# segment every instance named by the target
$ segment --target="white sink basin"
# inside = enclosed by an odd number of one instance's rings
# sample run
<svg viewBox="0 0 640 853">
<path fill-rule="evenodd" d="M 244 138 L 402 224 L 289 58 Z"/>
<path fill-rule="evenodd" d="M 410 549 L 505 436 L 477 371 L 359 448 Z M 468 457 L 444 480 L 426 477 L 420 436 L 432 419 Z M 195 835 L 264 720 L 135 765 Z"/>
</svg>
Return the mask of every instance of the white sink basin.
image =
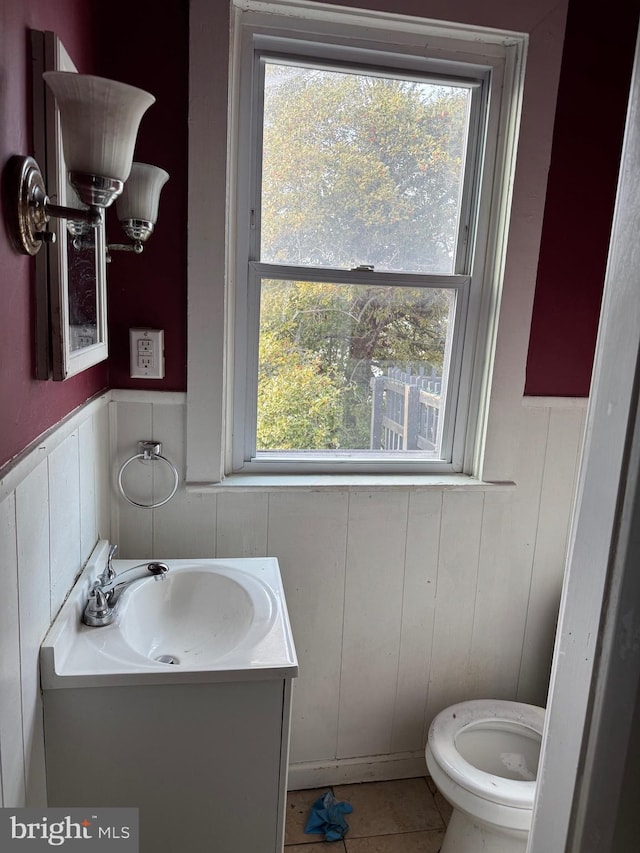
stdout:
<svg viewBox="0 0 640 853">
<path fill-rule="evenodd" d="M 276 603 L 268 587 L 246 572 L 241 576 L 222 565 L 213 570 L 205 567 L 172 568 L 160 583 L 151 578 L 135 584 L 124 593 L 118 618 L 122 636 L 133 650 L 155 661 L 178 665 L 211 665 L 242 644 L 253 643 L 264 635 L 270 626 Z"/>
<path fill-rule="evenodd" d="M 114 621 L 105 627 L 89 627 L 80 620 L 92 585 L 105 566 L 109 543 L 103 539 L 96 548 L 45 638 L 41 648 L 41 680 L 44 688 L 227 681 L 295 677 L 298 671 L 296 657 L 278 564 L 276 558 L 254 558 L 175 560 L 160 558 L 170 567 L 162 582 L 150 577 L 133 583 L 122 592 Z M 139 560 L 113 560 L 113 566 L 117 575 L 145 561 Z"/>
</svg>

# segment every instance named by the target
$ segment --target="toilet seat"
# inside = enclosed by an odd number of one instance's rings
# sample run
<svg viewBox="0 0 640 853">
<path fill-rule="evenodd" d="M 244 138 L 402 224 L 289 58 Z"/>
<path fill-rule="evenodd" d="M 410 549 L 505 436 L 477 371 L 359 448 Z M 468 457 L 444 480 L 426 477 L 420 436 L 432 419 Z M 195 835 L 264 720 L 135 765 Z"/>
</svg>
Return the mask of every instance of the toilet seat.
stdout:
<svg viewBox="0 0 640 853">
<path fill-rule="evenodd" d="M 433 759 L 454 782 L 469 793 L 492 803 L 518 809 L 532 809 L 536 782 L 508 778 L 482 770 L 467 761 L 458 750 L 456 739 L 462 732 L 493 723 L 497 729 L 511 729 L 526 736 L 541 738 L 544 719 L 544 709 L 536 706 L 500 700 L 474 700 L 456 704 L 445 709 L 434 719 L 429 732 L 428 751 Z"/>
</svg>

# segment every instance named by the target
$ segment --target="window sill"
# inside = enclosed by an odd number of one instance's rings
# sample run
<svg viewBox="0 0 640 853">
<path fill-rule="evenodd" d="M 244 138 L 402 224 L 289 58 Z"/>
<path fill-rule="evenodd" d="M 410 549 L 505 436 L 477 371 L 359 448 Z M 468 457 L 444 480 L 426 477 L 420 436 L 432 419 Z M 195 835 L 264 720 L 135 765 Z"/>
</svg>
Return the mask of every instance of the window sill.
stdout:
<svg viewBox="0 0 640 853">
<path fill-rule="evenodd" d="M 205 483 L 189 482 L 185 484 L 186 490 L 192 493 L 206 493 L 242 490 L 258 492 L 264 491 L 285 490 L 315 491 L 322 490 L 334 491 L 379 489 L 386 490 L 419 489 L 501 491 L 508 491 L 515 488 L 515 482 L 487 482 L 462 474 L 413 474 L 385 475 L 367 474 L 363 475 L 351 474 L 283 474 L 277 475 L 235 474 L 227 477 L 220 483 Z"/>
</svg>

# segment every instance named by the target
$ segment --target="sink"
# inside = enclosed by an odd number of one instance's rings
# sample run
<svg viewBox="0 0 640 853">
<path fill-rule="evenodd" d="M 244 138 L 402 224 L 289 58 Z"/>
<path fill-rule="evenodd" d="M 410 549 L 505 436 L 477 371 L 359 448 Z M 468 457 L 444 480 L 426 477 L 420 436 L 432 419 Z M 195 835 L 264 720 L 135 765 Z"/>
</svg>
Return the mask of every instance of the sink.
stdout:
<svg viewBox="0 0 640 853">
<path fill-rule="evenodd" d="M 227 681 L 293 677 L 299 672 L 277 558 L 191 559 L 159 559 L 169 565 L 169 571 L 160 582 L 151 576 L 131 584 L 122 593 L 114 622 L 102 627 L 90 627 L 82 623 L 81 617 L 91 586 L 106 564 L 109 543 L 102 539 L 98 544 L 52 625 L 41 647 L 41 679 L 44 688 Z M 112 565 L 117 575 L 143 562 L 145 558 L 134 560 L 113 560 Z"/>
<path fill-rule="evenodd" d="M 161 581 L 144 571 L 151 559 L 112 560 L 116 576 L 129 572 L 130 584 L 122 588 L 112 622 L 95 628 L 81 621 L 90 591 L 107 565 L 109 541 L 99 542 L 40 646 L 40 669 L 43 701 L 48 805 L 59 808 L 104 806 L 108 809 L 134 804 L 139 813 L 140 853 L 213 850 L 273 853 L 283 849 L 293 682 L 298 668 L 277 558 L 170 559 L 153 555 L 153 560 L 169 566 Z M 238 804 L 248 804 L 245 819 L 238 820 Z"/>
<path fill-rule="evenodd" d="M 133 585 L 124 595 L 119 614 L 120 630 L 125 641 L 136 652 L 160 663 L 175 665 L 210 665 L 224 657 L 242 644 L 252 643 L 267 631 L 274 615 L 275 603 L 268 587 L 246 572 L 240 577 L 227 566 L 221 565 L 209 568 L 189 566 L 171 569 L 161 582 L 151 578 Z"/>
</svg>

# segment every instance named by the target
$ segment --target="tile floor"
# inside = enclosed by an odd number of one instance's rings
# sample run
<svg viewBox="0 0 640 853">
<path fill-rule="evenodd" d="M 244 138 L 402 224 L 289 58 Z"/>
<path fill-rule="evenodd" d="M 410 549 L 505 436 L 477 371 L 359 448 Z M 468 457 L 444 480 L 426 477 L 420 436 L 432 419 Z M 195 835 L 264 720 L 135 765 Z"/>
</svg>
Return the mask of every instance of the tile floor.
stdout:
<svg viewBox="0 0 640 853">
<path fill-rule="evenodd" d="M 444 837 L 444 832 L 451 810 L 428 777 L 392 781 L 330 786 L 337 800 L 350 802 L 354 811 L 345 817 L 350 829 L 344 841 L 325 843 L 322 835 L 304 834 L 304 828 L 312 803 L 327 791 L 329 787 L 289 792 L 287 800 L 287 813 L 285 833 L 285 853 L 318 853 L 320 848 L 338 853 L 438 853 Z"/>
</svg>

